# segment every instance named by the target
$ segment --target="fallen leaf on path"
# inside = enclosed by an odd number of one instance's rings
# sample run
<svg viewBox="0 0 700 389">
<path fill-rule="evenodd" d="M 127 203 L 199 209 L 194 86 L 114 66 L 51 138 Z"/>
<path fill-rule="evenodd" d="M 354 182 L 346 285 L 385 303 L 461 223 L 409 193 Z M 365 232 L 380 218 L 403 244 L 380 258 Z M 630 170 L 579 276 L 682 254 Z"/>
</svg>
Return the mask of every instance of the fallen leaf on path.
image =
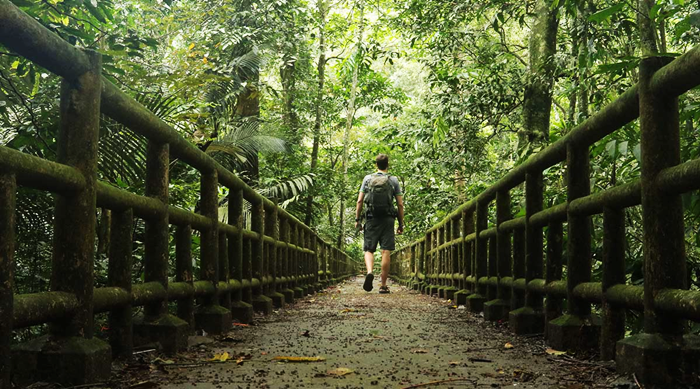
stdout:
<svg viewBox="0 0 700 389">
<path fill-rule="evenodd" d="M 160 386 L 156 383 L 151 381 L 143 381 L 130 385 L 129 388 L 138 389 L 154 388 L 158 388 Z"/>
<path fill-rule="evenodd" d="M 342 376 L 353 373 L 354 371 L 348 368 L 340 367 L 342 368 L 339 368 L 327 371 L 327 375 L 334 376 Z"/>
<path fill-rule="evenodd" d="M 250 325 L 249 324 L 239 323 L 231 323 L 235 326 L 242 327 L 250 327 Z"/>
<path fill-rule="evenodd" d="M 472 362 L 483 362 L 488 363 L 492 362 L 492 360 L 481 358 L 469 358 L 469 361 Z"/>
<path fill-rule="evenodd" d="M 290 362 L 316 362 L 325 361 L 325 358 L 321 357 L 306 357 L 284 356 L 277 356 L 272 359 L 274 360 Z"/>
<path fill-rule="evenodd" d="M 530 381 L 534 378 L 534 374 L 530 372 L 519 370 L 514 370 L 513 375 L 513 377 L 521 382 L 526 382 Z"/>
<path fill-rule="evenodd" d="M 418 354 L 424 354 L 428 353 L 428 351 L 423 349 L 416 349 L 412 350 L 413 353 Z"/>
<path fill-rule="evenodd" d="M 172 360 L 165 360 L 161 358 L 156 358 L 150 363 L 155 364 L 174 364 L 174 361 Z"/>
<path fill-rule="evenodd" d="M 504 348 L 506 349 L 510 349 L 514 348 L 513 344 L 509 342 L 507 342 L 506 344 L 505 342 Z"/>
<path fill-rule="evenodd" d="M 459 361 L 450 361 L 449 364 L 451 366 L 457 366 L 461 364 L 461 362 Z"/>
<path fill-rule="evenodd" d="M 344 309 L 339 313 L 344 313 L 355 312 L 355 310 L 354 309 L 346 308 L 348 309 Z"/>
<path fill-rule="evenodd" d="M 545 351 L 547 354 L 552 355 L 562 355 L 567 353 L 565 351 L 561 351 L 555 350 L 551 348 L 547 348 Z"/>
<path fill-rule="evenodd" d="M 221 354 L 214 354 L 216 355 L 212 358 L 208 360 L 210 361 L 219 362 L 225 362 L 230 358 L 230 354 L 227 352 L 225 352 Z"/>
<path fill-rule="evenodd" d="M 231 336 L 227 336 L 220 339 L 218 340 L 222 342 L 233 343 L 239 343 L 243 341 L 242 339 L 238 339 Z"/>
</svg>

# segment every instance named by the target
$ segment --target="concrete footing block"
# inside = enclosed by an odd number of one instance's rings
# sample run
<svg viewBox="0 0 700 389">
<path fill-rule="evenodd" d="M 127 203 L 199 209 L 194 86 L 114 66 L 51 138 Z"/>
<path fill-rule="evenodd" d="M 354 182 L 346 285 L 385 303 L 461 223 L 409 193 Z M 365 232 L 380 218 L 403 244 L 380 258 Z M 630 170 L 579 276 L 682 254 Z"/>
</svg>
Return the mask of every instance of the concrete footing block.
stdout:
<svg viewBox="0 0 700 389">
<path fill-rule="evenodd" d="M 455 287 L 448 287 L 444 289 L 444 298 L 451 300 L 454 300 L 454 297 L 455 293 L 459 290 Z"/>
<path fill-rule="evenodd" d="M 426 294 L 428 294 L 430 296 L 438 296 L 438 292 L 440 287 L 439 285 L 430 285 L 427 287 L 427 291 Z"/>
<path fill-rule="evenodd" d="M 464 289 L 456 292 L 454 296 L 454 300 L 456 305 L 465 305 L 465 307 L 467 302 L 467 298 L 471 293 L 471 291 Z"/>
<path fill-rule="evenodd" d="M 275 308 L 279 309 L 284 307 L 286 302 L 284 294 L 277 292 L 273 292 L 266 295 L 272 300 L 274 308 Z"/>
<path fill-rule="evenodd" d="M 547 323 L 547 344 L 555 350 L 578 352 L 583 351 L 595 350 L 599 347 L 599 343 L 601 326 L 601 320 L 599 316 L 593 315 L 582 317 L 567 314 L 559 317 Z"/>
<path fill-rule="evenodd" d="M 484 303 L 483 311 L 485 320 L 490 321 L 494 321 L 509 320 L 510 302 L 505 300 L 496 299 Z"/>
<path fill-rule="evenodd" d="M 466 299 L 466 308 L 471 312 L 478 313 L 483 311 L 483 307 L 485 302 L 486 302 L 486 298 L 478 293 L 470 294 Z"/>
<path fill-rule="evenodd" d="M 253 317 L 254 311 L 252 305 L 241 301 L 233 301 L 231 304 L 231 311 L 232 319 L 236 320 L 241 323 L 247 324 L 253 322 Z"/>
<path fill-rule="evenodd" d="M 19 385 L 24 385 L 39 381 L 54 382 L 65 386 L 84 385 L 109 380 L 111 372 L 111 365 L 112 361 L 111 348 L 107 343 L 95 338 L 88 339 L 80 337 L 72 337 L 53 340 L 48 336 L 44 336 L 12 347 L 12 369 L 14 382 Z"/>
<path fill-rule="evenodd" d="M 544 332 L 545 324 L 544 322 L 545 318 L 544 313 L 542 309 L 534 309 L 530 307 L 523 307 L 509 312 L 509 323 L 511 331 L 517 335 L 523 335 L 540 334 Z"/>
<path fill-rule="evenodd" d="M 298 299 L 303 298 L 306 294 L 306 290 L 300 287 L 296 287 L 291 289 L 294 291 L 294 297 Z"/>
<path fill-rule="evenodd" d="M 673 387 L 675 382 L 681 378 L 681 366 L 683 366 L 683 352 L 682 344 L 670 341 L 657 334 L 646 334 L 642 333 L 618 341 L 616 348 L 616 364 L 617 372 L 623 374 L 634 374 L 641 384 L 651 388 Z"/>
<path fill-rule="evenodd" d="M 284 289 L 279 292 L 283 294 L 285 298 L 285 302 L 288 304 L 293 304 L 295 300 L 295 294 L 293 290 L 289 289 Z"/>
<path fill-rule="evenodd" d="M 267 315 L 271 314 L 273 310 L 273 303 L 272 299 L 266 296 L 262 295 L 253 296 L 252 300 L 252 304 L 254 311 Z"/>
<path fill-rule="evenodd" d="M 231 311 L 219 305 L 204 305 L 198 307 L 195 311 L 195 323 L 196 329 L 203 330 L 208 333 L 218 335 L 223 334 L 231 330 L 232 326 L 232 318 Z"/>
<path fill-rule="evenodd" d="M 187 339 L 191 330 L 187 322 L 175 316 L 167 314 L 154 318 L 146 317 L 142 315 L 136 317 L 133 322 L 134 342 L 135 345 L 156 342 L 159 344 L 163 353 L 170 355 L 186 350 L 187 346 Z"/>
</svg>

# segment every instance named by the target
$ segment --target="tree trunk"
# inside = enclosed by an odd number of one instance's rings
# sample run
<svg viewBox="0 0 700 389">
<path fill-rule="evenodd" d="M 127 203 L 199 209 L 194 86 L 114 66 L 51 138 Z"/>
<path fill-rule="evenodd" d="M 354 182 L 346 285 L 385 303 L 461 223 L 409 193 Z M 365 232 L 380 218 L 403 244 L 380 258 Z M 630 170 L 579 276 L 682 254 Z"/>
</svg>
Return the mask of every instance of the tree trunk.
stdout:
<svg viewBox="0 0 700 389">
<path fill-rule="evenodd" d="M 319 55 L 317 67 L 318 73 L 318 81 L 313 141 L 313 145 L 311 157 L 311 165 L 310 169 L 311 173 L 315 173 L 317 168 L 321 128 L 323 117 L 322 103 L 323 99 L 323 92 L 325 81 L 325 74 L 326 60 L 325 35 L 326 15 L 328 11 L 326 8 L 325 0 L 318 0 L 318 9 L 320 25 L 319 26 Z M 305 224 L 310 226 L 313 218 L 313 193 L 306 198 L 306 207 Z"/>
<path fill-rule="evenodd" d="M 653 21 L 649 18 L 649 14 L 655 3 L 655 0 L 638 0 L 637 24 L 638 24 L 640 35 L 640 44 L 643 57 L 653 56 L 658 54 L 657 33 Z"/>
<path fill-rule="evenodd" d="M 342 160 L 343 180 L 341 195 L 339 218 L 339 230 L 337 246 L 342 250 L 344 238 L 344 226 L 345 198 L 345 194 L 348 184 L 348 160 L 350 137 L 350 133 L 352 126 L 355 113 L 356 92 L 358 81 L 359 69 L 362 60 L 361 55 L 361 48 L 363 39 L 364 19 L 364 7 L 363 0 L 359 0 L 358 3 L 360 14 L 359 26 L 357 36 L 356 49 L 354 55 L 354 66 L 352 78 L 352 83 L 350 93 L 350 98 L 348 103 L 346 129 L 343 140 L 343 156 Z"/>
<path fill-rule="evenodd" d="M 529 44 L 529 69 L 528 82 L 526 86 L 522 112 L 524 133 L 520 139 L 522 147 L 525 140 L 532 143 L 547 143 L 549 138 L 550 115 L 552 103 L 552 89 L 554 81 L 554 68 L 553 57 L 556 51 L 556 38 L 559 24 L 557 8 L 551 10 L 550 5 L 551 1 L 545 0 L 537 0 L 535 11 L 536 15 L 531 32 Z"/>
<path fill-rule="evenodd" d="M 296 79 L 297 75 L 296 62 L 297 49 L 294 43 L 295 25 L 293 20 L 286 26 L 287 34 L 287 39 L 285 52 L 283 56 L 283 63 L 280 68 L 280 76 L 283 90 L 284 102 L 285 103 L 283 120 L 289 131 L 289 139 L 290 143 L 296 146 L 301 142 L 301 137 L 299 133 L 299 119 L 295 109 L 296 87 Z"/>
<path fill-rule="evenodd" d="M 580 41 L 578 57 L 586 62 L 584 67 L 579 66 L 578 105 L 578 112 L 576 123 L 577 124 L 588 118 L 589 114 L 589 109 L 590 97 L 588 81 L 589 73 L 588 59 L 589 55 L 589 48 L 588 43 L 590 39 L 590 23 L 588 19 L 591 14 L 595 12 L 595 6 L 592 1 L 588 0 L 579 3 L 578 8 L 578 17 L 582 26 Z"/>
</svg>

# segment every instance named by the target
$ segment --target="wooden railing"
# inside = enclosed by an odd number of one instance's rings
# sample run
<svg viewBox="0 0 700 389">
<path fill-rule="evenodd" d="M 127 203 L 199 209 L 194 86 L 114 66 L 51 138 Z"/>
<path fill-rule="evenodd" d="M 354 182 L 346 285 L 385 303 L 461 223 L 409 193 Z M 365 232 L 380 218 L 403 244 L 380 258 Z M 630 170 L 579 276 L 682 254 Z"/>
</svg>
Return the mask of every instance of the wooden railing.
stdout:
<svg viewBox="0 0 700 389">
<path fill-rule="evenodd" d="M 548 344 L 559 350 L 587 350 L 598 346 L 602 360 L 616 359 L 619 372 L 634 373 L 642 382 L 667 384 L 682 372 L 690 373 L 699 371 L 696 355 L 698 337 L 687 334 L 687 319 L 700 321 L 700 291 L 688 290 L 681 194 L 700 188 L 700 159 L 680 164 L 678 96 L 700 84 L 700 47 L 696 47 L 671 62 L 662 57 L 643 59 L 640 66 L 640 81 L 612 103 L 560 139 L 515 168 L 475 198 L 463 205 L 425 233 L 425 237 L 395 252 L 392 274 L 424 292 L 454 299 L 472 311 L 483 311 L 486 320 L 509 320 L 511 330 L 519 334 L 545 333 Z M 590 192 L 590 149 L 593 144 L 639 117 L 641 132 L 641 178 L 594 194 Z M 640 205 L 643 216 L 644 286 L 627 285 L 625 270 L 625 208 Z M 543 209 L 543 170 L 562 162 L 566 168 L 567 202 Z M 603 229 L 602 282 L 592 282 L 591 215 L 603 214 Z M 627 309 L 643 311 L 645 333 L 625 338 L 625 313 Z M 525 217 L 512 218 L 510 190 L 525 183 Z M 488 226 L 489 208 L 495 199 L 496 224 Z M 563 223 L 567 225 L 566 260 L 563 264 Z M 600 304 L 599 315 L 593 311 L 591 304 Z M 567 280 L 562 280 L 562 266 L 566 265 Z M 565 315 L 561 315 L 564 299 L 567 307 Z M 543 230 L 546 226 L 546 250 Z"/>
<path fill-rule="evenodd" d="M 109 376 L 112 356 L 131 356 L 134 343 L 158 342 L 165 352 L 174 353 L 187 347 L 186 336 L 197 327 L 211 333 L 222 333 L 232 326 L 232 318 L 249 323 L 254 309 L 266 313 L 295 299 L 355 273 L 355 261 L 318 237 L 313 230 L 258 193 L 101 75 L 101 54 L 75 48 L 39 24 L 7 0 L 0 0 L 0 43 L 24 57 L 62 77 L 58 161 L 52 162 L 0 146 L 0 388 L 10 388 L 11 372 L 16 378 L 78 384 L 100 381 Z M 16 193 L 18 185 L 56 193 L 51 292 L 25 295 L 13 295 L 13 259 L 15 248 Z M 109 185 L 97 180 L 98 140 L 100 114 L 109 117 L 148 139 L 145 197 Z M 174 157 L 201 172 L 200 215 L 168 204 L 169 163 Z M 112 211 L 107 287 L 94 288 L 93 270 L 97 206 Z M 133 222 L 135 217 L 145 220 L 145 283 L 132 285 Z M 50 322 L 49 336 L 11 347 L 14 329 Z M 93 314 L 109 311 L 109 345 L 93 337 Z M 200 275 L 195 282 L 192 265 L 191 236 L 193 228 L 201 234 Z M 176 226 L 176 282 L 168 282 L 170 225 Z M 218 221 L 218 186 L 229 188 L 228 224 Z M 250 230 L 244 229 L 244 202 L 250 203 Z M 132 320 L 132 308 L 144 306 L 143 314 Z M 177 315 L 170 315 L 168 302 L 177 302 Z"/>
</svg>

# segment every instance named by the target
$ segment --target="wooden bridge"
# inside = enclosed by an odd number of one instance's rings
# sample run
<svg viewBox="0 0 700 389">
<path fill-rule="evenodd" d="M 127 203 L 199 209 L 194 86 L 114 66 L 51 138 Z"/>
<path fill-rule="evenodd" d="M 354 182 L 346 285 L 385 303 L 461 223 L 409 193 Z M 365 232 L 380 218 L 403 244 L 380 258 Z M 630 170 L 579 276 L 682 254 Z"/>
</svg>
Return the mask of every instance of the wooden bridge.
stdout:
<svg viewBox="0 0 700 389">
<path fill-rule="evenodd" d="M 16 382 L 49 379 L 67 384 L 83 384 L 101 381 L 110 375 L 111 360 L 131 355 L 135 344 L 157 342 L 165 353 L 173 354 L 185 349 L 187 337 L 195 328 L 216 335 L 230 330 L 233 318 L 242 323 L 250 322 L 254 310 L 264 313 L 358 273 L 357 261 L 320 239 L 313 230 L 246 185 L 101 75 L 100 54 L 71 46 L 6 0 L 0 0 L 0 43 L 63 78 L 61 90 L 61 120 L 56 163 L 0 146 L 0 386 L 10 388 L 12 377 Z M 430 230 L 425 237 L 394 253 L 392 276 L 421 292 L 454 300 L 490 321 L 507 320 L 515 335 L 544 333 L 546 340 L 554 349 L 580 351 L 598 349 L 602 360 L 615 360 L 618 372 L 632 374 L 644 384 L 663 385 L 700 372 L 700 337 L 688 333 L 688 320 L 700 321 L 700 291 L 689 290 L 686 271 L 682 194 L 700 188 L 700 159 L 680 164 L 678 96 L 700 84 L 700 47 L 678 58 L 655 57 L 642 60 L 639 83 L 600 112 L 516 168 Z M 20 296 L 13 293 L 16 193 L 18 185 L 56 193 L 51 292 Z M 119 189 L 97 180 L 98 130 L 101 115 L 111 118 L 148 139 L 145 197 Z M 642 173 L 639 179 L 595 194 L 590 194 L 589 150 L 593 144 L 639 117 L 641 130 Z M 197 169 L 201 176 L 201 214 L 194 213 L 168 205 L 169 162 L 176 158 Z M 625 208 L 642 205 L 644 232 L 644 286 L 627 285 L 624 266 Z M 113 211 L 108 287 L 93 288 L 93 266 L 96 207 Z M 544 170 L 562 162 L 566 168 L 567 202 L 543 209 Z M 603 282 L 591 282 L 591 216 L 604 214 Z M 132 286 L 133 218 L 145 220 L 145 282 Z M 13 330 L 49 322 L 49 336 L 12 346 Z M 638 310 L 644 314 L 644 333 L 625 338 L 625 311 Z M 228 223 L 218 221 L 217 192 L 221 185 L 231 190 Z M 191 230 L 201 233 L 201 272 L 195 280 L 192 269 Z M 107 343 L 93 335 L 93 316 L 108 311 L 110 332 Z M 511 192 L 524 184 L 525 217 L 513 218 Z M 175 226 L 176 282 L 168 282 L 170 225 Z M 494 199 L 496 220 L 489 227 L 489 211 Z M 132 319 L 132 308 L 143 307 L 143 315 Z M 177 302 L 176 316 L 168 311 L 169 302 Z M 243 217 L 245 208 L 251 209 L 248 222 Z M 565 235 L 567 259 L 562 255 Z"/>
</svg>

